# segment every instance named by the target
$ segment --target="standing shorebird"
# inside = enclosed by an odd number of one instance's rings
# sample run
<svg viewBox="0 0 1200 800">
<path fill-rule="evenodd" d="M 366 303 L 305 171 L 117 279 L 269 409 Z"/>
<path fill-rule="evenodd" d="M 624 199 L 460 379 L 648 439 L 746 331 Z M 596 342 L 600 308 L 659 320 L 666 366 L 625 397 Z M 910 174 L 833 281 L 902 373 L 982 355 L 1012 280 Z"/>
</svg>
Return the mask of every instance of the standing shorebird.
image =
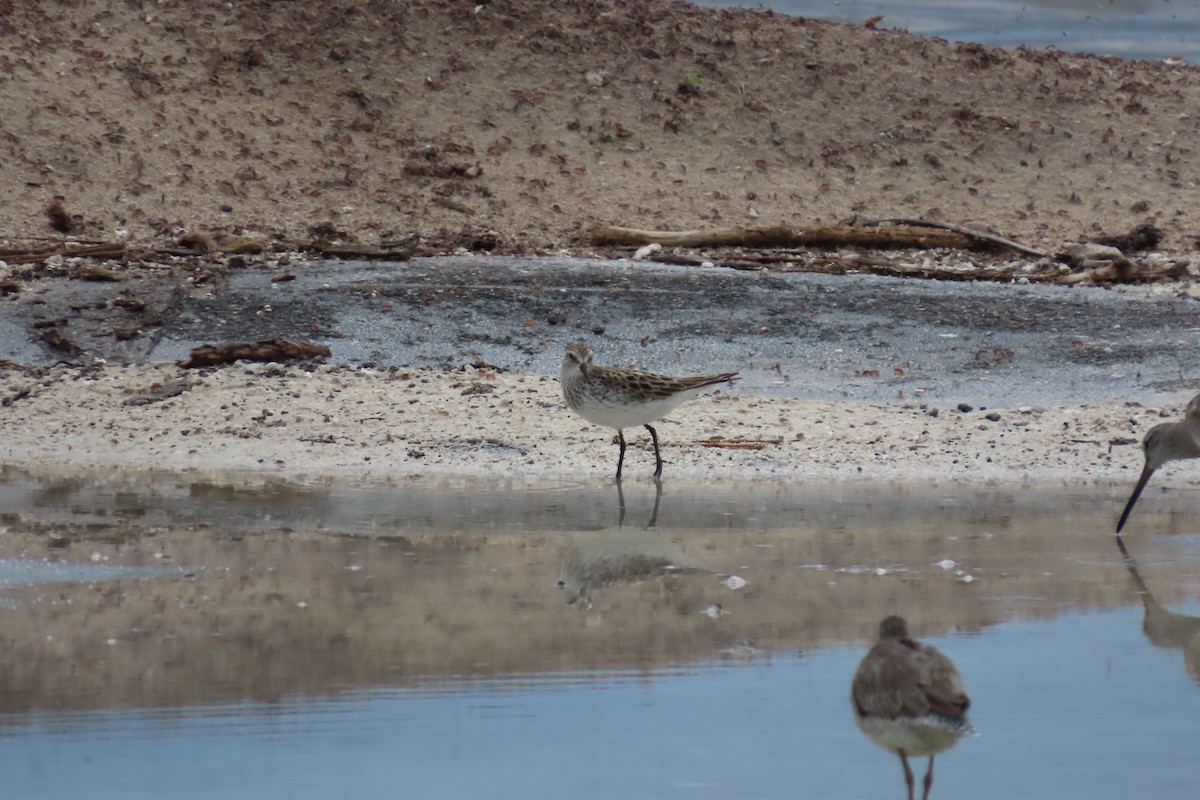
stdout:
<svg viewBox="0 0 1200 800">
<path fill-rule="evenodd" d="M 1163 465 L 1171 461 L 1200 458 L 1200 394 L 1188 403 L 1181 421 L 1158 424 L 1147 432 L 1142 443 L 1144 455 L 1144 468 L 1116 526 L 1116 531 L 1119 535 L 1137 500 L 1154 472 Z"/>
<path fill-rule="evenodd" d="M 954 746 L 964 736 L 974 731 L 966 716 L 970 702 L 957 669 L 951 660 L 935 648 L 909 638 L 906 621 L 898 616 L 889 616 L 880 623 L 877 642 L 860 663 L 852 683 L 852 701 L 856 722 L 862 731 L 872 742 L 899 756 L 903 765 L 909 800 L 913 800 L 914 778 L 907 757 L 930 756 L 925 778 L 923 798 L 927 799 L 932 785 L 934 756 Z"/>
<path fill-rule="evenodd" d="M 561 381 L 564 398 L 570 408 L 591 423 L 612 428 L 617 431 L 620 450 L 616 473 L 617 481 L 621 479 L 626 444 L 623 428 L 642 425 L 650 432 L 656 460 L 655 478 L 661 477 L 663 466 L 656 429 L 650 423 L 663 417 L 707 387 L 732 381 L 739 373 L 728 373 L 682 377 L 669 377 L 635 369 L 595 366 L 590 349 L 583 343 L 567 344 L 561 370 Z"/>
</svg>

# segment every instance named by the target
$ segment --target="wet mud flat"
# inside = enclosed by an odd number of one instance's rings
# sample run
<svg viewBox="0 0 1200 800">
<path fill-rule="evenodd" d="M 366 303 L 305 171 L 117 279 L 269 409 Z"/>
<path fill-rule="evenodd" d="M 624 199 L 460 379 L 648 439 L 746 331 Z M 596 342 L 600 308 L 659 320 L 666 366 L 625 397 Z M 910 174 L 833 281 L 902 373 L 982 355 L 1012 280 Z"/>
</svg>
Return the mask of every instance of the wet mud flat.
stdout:
<svg viewBox="0 0 1200 800">
<path fill-rule="evenodd" d="M 555 375 L 564 343 L 584 339 L 610 363 L 643 363 L 651 356 L 660 371 L 695 372 L 732 364 L 742 368 L 744 388 L 797 396 L 888 401 L 913 398 L 936 405 L 997 406 L 1136 398 L 1144 402 L 1176 396 L 1192 388 L 1186 377 L 1200 372 L 1200 310 L 1187 285 L 1110 289 L 913 281 L 858 275 L 833 276 L 679 267 L 623 261 L 548 258 L 432 257 L 403 262 L 309 262 L 224 268 L 198 285 L 188 270 L 140 270 L 122 284 L 51 279 L 30 297 L 8 302 L 0 334 L 0 356 L 20 363 L 91 362 L 98 358 L 121 364 L 181 360 L 197 345 L 286 338 L 329 346 L 333 362 L 372 366 L 443 367 L 482 362 L 508 370 Z M 72 344 L 66 351 L 47 337 L 55 330 Z M 126 337 L 134 319 L 152 320 Z"/>
</svg>

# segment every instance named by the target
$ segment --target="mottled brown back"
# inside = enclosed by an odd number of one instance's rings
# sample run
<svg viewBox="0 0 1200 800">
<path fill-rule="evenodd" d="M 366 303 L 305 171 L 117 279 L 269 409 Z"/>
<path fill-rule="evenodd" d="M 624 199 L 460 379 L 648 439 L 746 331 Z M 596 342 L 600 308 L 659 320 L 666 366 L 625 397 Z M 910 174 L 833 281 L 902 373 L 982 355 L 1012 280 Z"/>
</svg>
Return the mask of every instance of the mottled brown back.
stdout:
<svg viewBox="0 0 1200 800">
<path fill-rule="evenodd" d="M 934 714 L 951 719 L 963 719 L 970 705 L 960 674 L 951 660 L 935 648 L 909 638 L 902 619 L 891 616 L 881 624 L 880 638 L 860 663 L 852 685 L 852 698 L 856 713 L 861 717 L 913 718 Z"/>
</svg>

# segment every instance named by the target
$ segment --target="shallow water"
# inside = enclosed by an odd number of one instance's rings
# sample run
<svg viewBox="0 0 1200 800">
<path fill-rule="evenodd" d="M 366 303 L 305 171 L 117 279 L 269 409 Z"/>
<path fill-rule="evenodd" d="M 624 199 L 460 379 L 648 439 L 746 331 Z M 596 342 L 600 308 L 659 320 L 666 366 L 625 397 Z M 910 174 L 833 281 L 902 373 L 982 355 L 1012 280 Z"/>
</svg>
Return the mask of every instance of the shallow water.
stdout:
<svg viewBox="0 0 1200 800">
<path fill-rule="evenodd" d="M 861 739 L 849 716 L 846 682 L 862 653 L 858 648 L 834 648 L 806 655 L 785 654 L 744 663 L 710 662 L 645 672 L 587 672 L 444 684 L 433 690 L 378 689 L 323 698 L 282 698 L 279 703 L 77 714 L 41 714 L 0 730 L 0 762 L 18 797 L 226 798 L 399 796 L 429 798 L 501 797 L 786 798 L 901 797 L 903 779 L 895 759 Z M 933 797 L 1022 798 L 1193 797 L 1200 772 L 1193 749 L 1200 730 L 1200 691 L 1186 677 L 1177 654 L 1149 648 L 1139 633 L 1140 613 L 1127 610 L 1066 616 L 1055 623 L 1010 623 L 978 636 L 952 636 L 932 641 L 955 657 L 970 684 L 979 734 L 938 759 Z"/>
<path fill-rule="evenodd" d="M 1200 5 L 1182 0 L 767 0 L 758 4 L 741 0 L 699 0 L 699 5 L 763 7 L 798 16 L 857 23 L 877 15 L 884 17 L 878 24 L 879 29 L 903 28 L 919 34 L 1002 47 L 1028 46 L 1037 49 L 1052 47 L 1065 51 L 1117 56 L 1134 59 L 1158 59 L 1170 56 L 1196 63 L 1200 58 L 1200 39 L 1194 35 L 1200 22 Z"/>
<path fill-rule="evenodd" d="M 1192 797 L 1200 769 L 1192 751 L 1200 733 L 1200 531 L 1192 491 L 1157 492 L 1143 498 L 1124 543 L 1133 561 L 1123 560 L 1110 529 L 1129 487 L 1100 484 L 1017 486 L 740 483 L 626 483 L 624 518 L 611 484 L 409 479 L 389 486 L 286 484 L 237 476 L 89 474 L 44 476 L 0 472 L 0 558 L 63 577 L 80 566 L 167 570 L 167 575 L 75 573 L 75 581 L 13 581 L 1 587 L 0 762 L 10 796 L 26 798 L 499 797 L 899 797 L 904 793 L 899 763 L 860 736 L 849 713 L 849 680 L 879 617 L 897 611 L 958 663 L 973 699 L 972 720 L 981 733 L 938 758 L 933 797 Z M 568 606 L 554 585 L 564 551 L 587 546 L 623 553 L 682 551 L 701 571 L 596 583 L 589 607 Z"/>
</svg>

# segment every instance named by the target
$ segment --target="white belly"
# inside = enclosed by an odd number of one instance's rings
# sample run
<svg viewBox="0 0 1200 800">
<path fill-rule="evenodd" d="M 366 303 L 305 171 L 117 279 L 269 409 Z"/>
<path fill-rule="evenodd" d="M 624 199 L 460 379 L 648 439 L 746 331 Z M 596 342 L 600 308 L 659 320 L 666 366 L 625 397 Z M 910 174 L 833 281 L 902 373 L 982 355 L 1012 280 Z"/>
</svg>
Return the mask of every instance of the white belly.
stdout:
<svg viewBox="0 0 1200 800">
<path fill-rule="evenodd" d="M 626 428 L 641 426 L 662 418 L 668 414 L 700 390 L 681 393 L 668 398 L 636 403 L 617 403 L 589 400 L 575 409 L 582 417 L 592 423 L 620 430 Z"/>
<path fill-rule="evenodd" d="M 954 746 L 971 729 L 956 727 L 934 717 L 926 717 L 915 719 L 886 719 L 869 717 L 856 719 L 861 730 L 875 744 L 894 753 L 902 751 L 907 755 L 917 757 L 937 754 Z"/>
</svg>

